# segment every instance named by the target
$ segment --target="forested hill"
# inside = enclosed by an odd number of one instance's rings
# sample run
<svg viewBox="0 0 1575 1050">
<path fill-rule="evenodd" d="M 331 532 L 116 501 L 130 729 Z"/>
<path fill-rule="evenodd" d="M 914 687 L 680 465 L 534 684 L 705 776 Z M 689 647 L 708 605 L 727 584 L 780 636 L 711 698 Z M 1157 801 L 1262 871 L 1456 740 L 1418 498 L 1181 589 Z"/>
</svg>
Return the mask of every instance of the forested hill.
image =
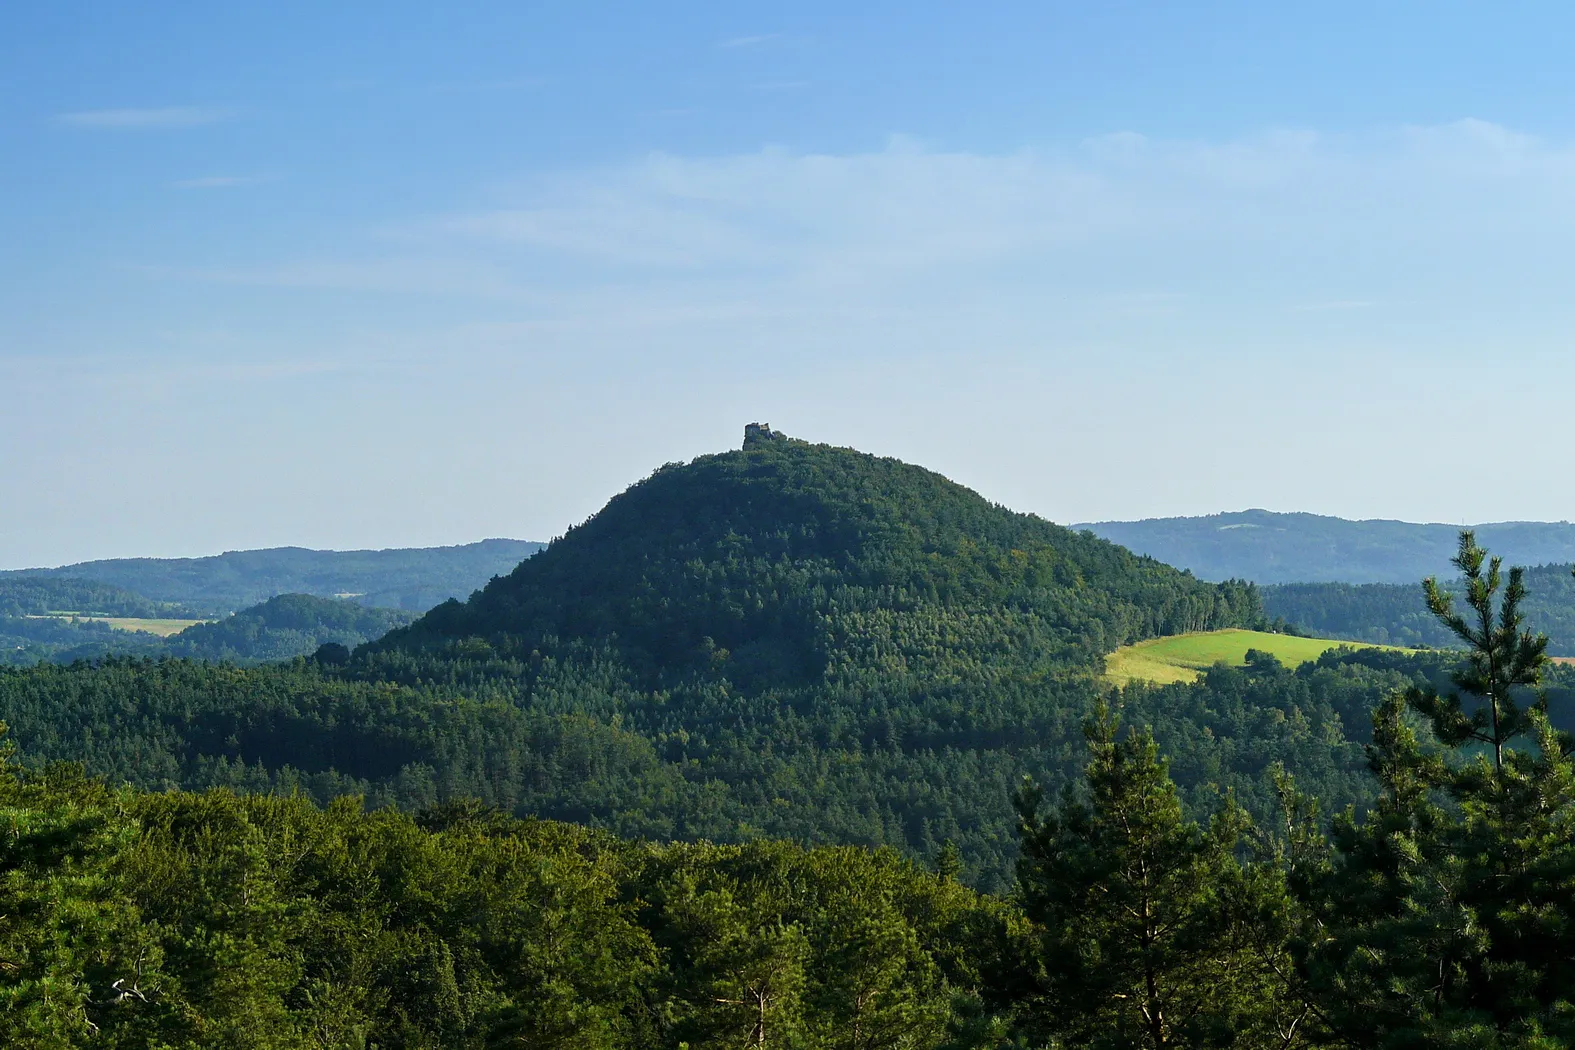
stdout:
<svg viewBox="0 0 1575 1050">
<path fill-rule="evenodd" d="M 1110 521 L 1078 526 L 1141 553 L 1191 571 L 1204 580 L 1246 579 L 1261 585 L 1296 582 L 1382 583 L 1413 585 L 1426 576 L 1448 577 L 1461 526 L 1382 520 L 1355 521 L 1312 514 L 1248 510 L 1200 517 L 1163 518 L 1121 522 Z M 1575 562 L 1575 523 L 1505 522 L 1472 526 L 1479 541 L 1510 564 L 1529 566 Z"/>
<path fill-rule="evenodd" d="M 195 623 L 165 637 L 140 629 L 149 623 L 178 628 L 179 621 L 147 620 L 145 614 L 171 615 L 181 610 L 155 607 L 139 596 L 100 584 L 69 580 L 25 579 L 27 587 L 11 586 L 0 580 L 0 665 L 28 666 L 41 662 L 73 663 L 117 656 L 155 657 L 172 656 L 247 665 L 309 656 L 327 643 L 352 648 L 413 620 L 417 614 L 406 610 L 371 608 L 350 601 L 297 594 L 281 595 L 217 621 Z M 61 608 L 60 597 L 78 597 L 76 616 L 42 615 L 31 607 L 53 610 Z"/>
<path fill-rule="evenodd" d="M 415 615 L 403 610 L 371 608 L 347 601 L 296 594 L 281 595 L 219 621 L 194 625 L 166 640 L 165 650 L 172 655 L 197 659 L 241 663 L 280 660 L 311 654 L 325 644 L 352 647 L 385 634 L 389 629 L 409 623 Z"/>
<path fill-rule="evenodd" d="M 1425 609 L 1419 584 L 1376 584 L 1300 583 L 1264 587 L 1263 596 L 1267 616 L 1288 621 L 1298 629 L 1316 636 L 1400 645 L 1458 646 L 1458 640 Z M 1549 654 L 1575 658 L 1575 579 L 1568 564 L 1535 566 L 1525 571 L 1526 596 L 1522 608 L 1527 629 L 1549 636 Z M 1463 582 L 1440 576 L 1441 584 L 1463 598 Z"/>
<path fill-rule="evenodd" d="M 7 575 L 0 575 L 0 619 L 7 618 L 49 615 L 62 612 L 113 617 L 153 618 L 163 616 L 181 616 L 190 611 L 181 605 L 151 600 L 141 594 L 94 580 L 60 576 Z"/>
<path fill-rule="evenodd" d="M 380 649 L 418 648 L 477 636 L 519 654 L 572 644 L 614 649 L 628 672 L 647 685 L 704 679 L 752 692 L 850 680 L 864 674 L 954 680 L 959 671 L 1036 675 L 1073 666 L 1095 668 L 1102 654 L 1143 637 L 1256 622 L 1261 615 L 1256 591 L 1244 584 L 1210 585 L 1103 540 L 1005 509 L 933 472 L 892 459 L 774 436 L 747 441 L 744 449 L 665 467 L 610 501 L 602 512 L 465 603 L 449 602 L 378 644 Z"/>
<path fill-rule="evenodd" d="M 451 597 L 467 596 L 494 576 L 508 572 L 543 546 L 539 543 L 508 539 L 491 539 L 449 547 L 349 551 L 326 551 L 292 547 L 230 552 L 202 558 L 131 558 L 86 562 L 50 569 L 31 569 L 0 572 L 0 582 L 11 583 L 31 578 L 67 577 L 121 587 L 155 603 L 175 603 L 206 616 L 221 616 L 285 593 L 348 598 L 368 606 L 424 611 Z"/>
</svg>

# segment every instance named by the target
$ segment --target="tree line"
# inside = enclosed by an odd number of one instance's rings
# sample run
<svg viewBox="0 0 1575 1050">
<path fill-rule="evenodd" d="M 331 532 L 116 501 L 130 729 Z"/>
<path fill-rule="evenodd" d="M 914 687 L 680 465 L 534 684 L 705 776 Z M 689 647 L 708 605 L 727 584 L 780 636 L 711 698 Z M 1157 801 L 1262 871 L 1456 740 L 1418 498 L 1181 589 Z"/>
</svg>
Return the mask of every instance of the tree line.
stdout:
<svg viewBox="0 0 1575 1050">
<path fill-rule="evenodd" d="M 1267 616 L 1286 620 L 1310 635 L 1405 646 L 1447 646 L 1457 644 L 1457 638 L 1425 610 L 1417 584 L 1288 583 L 1262 588 L 1262 598 Z M 1575 656 L 1575 581 L 1568 564 L 1550 564 L 1527 568 L 1528 594 L 1524 611 L 1529 625 L 1548 636 L 1551 655 Z M 1448 588 L 1458 591 L 1460 582 L 1448 581 Z"/>
</svg>

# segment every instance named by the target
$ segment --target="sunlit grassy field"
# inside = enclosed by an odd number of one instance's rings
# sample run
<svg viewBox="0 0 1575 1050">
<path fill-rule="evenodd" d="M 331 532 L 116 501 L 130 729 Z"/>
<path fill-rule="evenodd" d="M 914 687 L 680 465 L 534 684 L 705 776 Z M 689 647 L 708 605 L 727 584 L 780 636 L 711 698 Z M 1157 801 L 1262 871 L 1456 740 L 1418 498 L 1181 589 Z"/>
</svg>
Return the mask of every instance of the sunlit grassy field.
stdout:
<svg viewBox="0 0 1575 1050">
<path fill-rule="evenodd" d="M 1244 665 L 1246 650 L 1255 649 L 1274 654 L 1282 663 L 1293 667 L 1316 659 L 1327 650 L 1343 645 L 1359 648 L 1395 648 L 1391 647 L 1236 629 L 1193 633 L 1152 639 L 1117 650 L 1106 658 L 1106 677 L 1119 685 L 1143 679 L 1160 684 L 1195 681 L 1203 670 L 1221 661 L 1237 666 Z"/>
<path fill-rule="evenodd" d="M 87 616 L 66 612 L 29 618 L 91 621 L 104 623 L 117 630 L 148 633 L 161 637 L 169 637 L 189 627 L 206 621 L 189 619 L 177 619 Z"/>
</svg>

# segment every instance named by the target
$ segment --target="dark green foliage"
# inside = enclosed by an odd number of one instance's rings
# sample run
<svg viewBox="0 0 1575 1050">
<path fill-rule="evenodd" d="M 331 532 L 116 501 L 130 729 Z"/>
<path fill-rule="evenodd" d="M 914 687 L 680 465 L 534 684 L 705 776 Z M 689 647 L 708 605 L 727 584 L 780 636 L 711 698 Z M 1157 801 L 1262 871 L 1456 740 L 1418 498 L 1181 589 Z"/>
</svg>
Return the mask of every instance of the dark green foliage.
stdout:
<svg viewBox="0 0 1575 1050">
<path fill-rule="evenodd" d="M 1040 931 L 1035 961 L 1036 993 L 1025 1006 L 1029 1027 L 1071 1046 L 1107 1048 L 1232 1047 L 1287 1047 L 1299 1043 L 1290 1033 L 1304 1010 L 1291 1001 L 1283 977 L 1291 969 L 1283 947 L 1289 903 L 1277 868 L 1238 859 L 1251 821 L 1228 799 L 1204 828 L 1187 821 L 1152 737 L 1142 730 L 1118 737 L 1116 720 L 1101 706 L 1085 726 L 1091 753 L 1084 794 L 1068 790 L 1059 805 L 1044 809 L 1042 792 L 1029 782 L 1017 796 L 1023 846 L 1018 871 L 1024 910 Z"/>
<path fill-rule="evenodd" d="M 467 595 L 494 576 L 508 571 L 543 547 L 540 543 L 502 539 L 449 547 L 363 551 L 320 551 L 292 548 L 231 552 L 211 557 L 176 559 L 134 558 L 88 562 L 52 569 L 31 569 L 0 573 L 0 587 L 31 581 L 61 578 L 92 581 L 129 591 L 157 603 L 176 603 L 207 616 L 223 616 L 280 594 L 301 593 L 322 597 L 347 595 L 368 606 L 422 611 L 452 597 Z"/>
<path fill-rule="evenodd" d="M 0 674 L 0 709 L 29 760 L 78 759 L 100 774 L 149 788 L 226 786 L 263 791 L 303 790 L 323 801 L 345 792 L 365 793 L 377 804 L 417 807 L 467 795 L 514 812 L 589 822 L 629 835 L 738 841 L 768 835 L 813 842 L 898 846 L 918 857 L 933 858 L 948 839 L 961 850 L 961 876 L 981 886 L 1006 887 L 1015 848 L 1009 794 L 1024 771 L 1055 788 L 1075 775 L 1081 763 L 1076 729 L 1094 694 L 1086 684 L 1048 692 L 987 697 L 966 707 L 957 696 L 903 708 L 900 694 L 866 712 L 817 709 L 818 723 L 790 714 L 742 726 L 724 716 L 665 727 L 660 706 L 609 703 L 603 680 L 570 674 L 545 662 L 498 666 L 469 686 L 438 680 L 408 685 L 347 680 L 319 662 L 230 669 L 183 661 L 111 660 L 96 666 L 47 666 Z M 1129 721 L 1152 726 L 1193 812 L 1209 813 L 1227 788 L 1260 817 L 1278 806 L 1267 773 L 1277 760 L 1335 806 L 1372 797 L 1361 754 L 1367 712 L 1386 692 L 1448 678 L 1438 660 L 1368 652 L 1336 654 L 1294 672 L 1271 662 L 1243 669 L 1215 668 L 1197 686 L 1129 687 L 1120 695 Z M 512 700 L 518 686 L 552 699 L 523 709 Z"/>
<path fill-rule="evenodd" d="M 96 581 L 69 577 L 38 577 L 0 573 L 0 665 L 28 665 L 44 659 L 91 659 L 110 652 L 149 653 L 158 651 L 160 643 L 153 636 L 117 631 L 109 625 L 76 617 L 185 618 L 192 612 L 183 605 L 154 601 L 130 591 Z"/>
<path fill-rule="evenodd" d="M 164 641 L 150 633 L 121 631 L 100 621 L 27 616 L 23 617 L 0 617 L 0 666 L 30 666 L 41 661 L 71 662 L 96 659 L 109 655 L 155 655 L 165 652 Z"/>
<path fill-rule="evenodd" d="M 0 711 L 32 760 L 81 759 L 94 772 L 148 787 L 302 789 L 323 800 L 348 790 L 406 808 L 472 794 L 513 813 L 587 821 L 623 834 L 740 842 L 767 836 L 807 842 L 894 846 L 926 861 L 952 841 L 964 881 L 995 890 L 1009 886 L 1015 847 L 1009 794 L 1024 772 L 1055 788 L 1078 774 L 1078 724 L 1102 688 L 1090 674 L 1106 647 L 1153 632 L 1255 619 L 1251 588 L 1213 586 L 1030 516 L 1012 514 L 927 471 L 855 453 L 781 440 L 661 471 L 467 605 L 448 604 L 341 665 L 331 659 L 248 670 L 130 661 L 0 676 Z M 1369 711 L 1385 690 L 1421 684 L 1418 660 L 1393 666 L 1347 653 L 1294 673 L 1268 660 L 1245 670 L 1214 669 L 1200 686 L 1124 690 L 1128 718 L 1152 726 L 1193 813 L 1211 812 L 1226 789 L 1259 817 L 1277 805 L 1265 772 L 1277 760 L 1337 805 L 1369 798 L 1360 750 Z"/>
<path fill-rule="evenodd" d="M 0 674 L 12 731 L 32 764 L 71 758 L 114 780 L 148 788 L 221 786 L 260 792 L 303 792 L 325 802 L 341 795 L 365 793 L 374 804 L 412 809 L 468 796 L 524 812 L 588 821 L 598 819 L 632 835 L 695 837 L 729 829 L 726 816 L 712 816 L 714 790 L 685 782 L 680 771 L 660 762 L 647 740 L 580 716 L 525 712 L 506 705 L 433 698 L 410 688 L 338 682 L 307 664 L 245 669 L 170 660 L 111 660 L 95 668 L 46 665 Z"/>
<path fill-rule="evenodd" d="M 282 595 L 218 621 L 197 624 L 165 639 L 144 632 L 121 630 L 96 621 L 29 618 L 0 618 L 0 664 L 27 666 L 43 661 L 63 663 L 113 656 L 174 656 L 244 664 L 285 660 L 314 653 L 322 644 L 337 644 L 346 649 L 374 639 L 393 628 L 410 623 L 416 614 L 396 609 L 373 609 L 353 602 L 294 594 Z"/>
<path fill-rule="evenodd" d="M 1375 712 L 1369 763 L 1381 790 L 1377 803 L 1362 820 L 1349 811 L 1334 824 L 1332 857 L 1296 874 L 1295 883 L 1307 907 L 1306 930 L 1298 945 L 1309 994 L 1334 1033 L 1355 1045 L 1382 1047 L 1556 1047 L 1575 1041 L 1575 783 L 1568 737 L 1548 724 L 1545 698 L 1523 695 L 1540 684 L 1545 640 L 1520 630 L 1521 573 L 1514 569 L 1506 582 L 1469 533 L 1462 533 L 1457 563 L 1468 582 L 1469 618 L 1455 613 L 1451 602 L 1430 580 L 1426 589 L 1430 610 L 1470 647 L 1453 683 L 1467 698 L 1426 688 L 1395 694 Z M 1424 719 L 1426 738 L 1411 720 Z M 1529 735 L 1535 748 L 1515 746 Z"/>
<path fill-rule="evenodd" d="M 341 643 L 331 642 L 325 642 L 312 655 L 312 661 L 326 667 L 341 667 L 346 665 L 350 662 L 352 654 L 349 648 Z"/>
<path fill-rule="evenodd" d="M 0 770 L 0 1004 L 0 1042 L 16 1047 L 431 1048 L 547 1047 L 652 1050 L 741 1046 L 759 1018 L 770 1046 L 891 1048 L 983 1045 L 965 1037 L 985 1020 L 980 974 L 1012 933 L 1011 910 L 887 854 L 845 849 L 810 851 L 778 844 L 738 847 L 630 845 L 568 825 L 513 821 L 475 806 L 451 806 L 414 819 L 387 811 L 369 814 L 353 799 L 319 809 L 301 799 L 111 792 L 62 772 L 40 777 Z"/>
<path fill-rule="evenodd" d="M 1131 724 L 1147 726 L 1166 756 L 1191 814 L 1211 813 L 1227 791 L 1259 820 L 1278 812 L 1279 803 L 1272 774 L 1277 765 L 1291 770 L 1303 787 L 1335 806 L 1367 804 L 1373 792 L 1363 753 L 1372 709 L 1387 693 L 1447 680 L 1446 664 L 1437 655 L 1410 656 L 1370 651 L 1330 651 L 1318 661 L 1290 670 L 1269 656 L 1241 669 L 1216 665 L 1196 683 L 1157 687 L 1135 684 L 1121 691 L 1122 714 Z"/>
<path fill-rule="evenodd" d="M 1304 582 L 1369 583 L 1401 584 L 1414 588 L 1417 580 L 1443 572 L 1455 550 L 1458 527 L 1439 524 L 1418 524 L 1386 520 L 1353 521 L 1311 514 L 1251 510 L 1198 517 L 1098 523 L 1085 526 L 1096 534 L 1210 580 L 1247 579 L 1261 585 Z M 1475 526 L 1477 536 L 1516 564 L 1533 565 L 1575 562 L 1575 523 L 1507 522 Z"/>
<path fill-rule="evenodd" d="M 249 662 L 284 660 L 315 652 L 321 644 L 333 643 L 349 648 L 377 638 L 394 628 L 411 622 L 415 615 L 402 610 L 369 608 L 353 602 L 287 593 L 219 621 L 192 626 L 167 640 L 166 649 L 171 655 L 216 661 Z"/>
<path fill-rule="evenodd" d="M 1502 773 L 1505 744 L 1533 728 L 1531 710 L 1544 710 L 1545 703 L 1528 711 L 1516 704 L 1515 691 L 1541 684 L 1541 673 L 1546 661 L 1547 638 L 1522 629 L 1520 605 L 1525 596 L 1523 569 L 1511 568 L 1506 585 L 1501 575 L 1501 558 L 1488 558 L 1471 531 L 1461 532 L 1459 552 L 1453 563 L 1463 573 L 1467 614 L 1456 612 L 1452 597 L 1431 576 L 1423 582 L 1428 610 L 1466 646 L 1465 665 L 1452 676 L 1457 690 L 1445 696 L 1432 689 L 1415 689 L 1408 697 L 1409 704 L 1428 718 L 1439 741 L 1452 748 L 1476 741 L 1493 749 L 1495 771 Z M 1463 710 L 1461 691 L 1474 698 L 1478 705 L 1470 712 Z M 1501 606 L 1495 611 L 1493 604 L 1502 586 Z"/>
<path fill-rule="evenodd" d="M 467 594 L 541 548 L 541 544 L 507 540 L 490 540 L 462 547 L 362 552 L 321 552 L 289 548 L 231 553 L 204 559 L 124 559 L 51 569 L 0 572 L 0 665 L 29 665 L 41 661 L 68 662 L 112 655 L 176 655 L 247 662 L 284 659 L 309 654 L 326 640 L 353 646 L 375 638 L 445 599 Z M 143 618 L 226 619 L 223 624 L 201 626 L 167 643 L 147 634 L 118 630 L 90 620 L 39 618 L 51 613 Z M 233 609 L 263 603 L 230 616 Z"/>
<path fill-rule="evenodd" d="M 779 679 L 751 694 L 709 664 L 673 675 L 647 641 L 566 644 L 550 635 L 524 655 L 509 634 L 441 639 L 248 668 L 163 658 L 0 671 L 0 706 L 14 718 L 26 761 L 0 765 L 0 1044 L 34 1047 L 679 1048 L 1243 1048 L 1344 1047 L 1550 1050 L 1575 1043 L 1575 778 L 1570 739 L 1547 721 L 1573 691 L 1518 622 L 1523 576 L 1503 573 L 1465 535 L 1460 551 L 1471 619 L 1429 586 L 1431 607 L 1472 649 L 1460 668 L 1451 652 L 1336 651 L 1293 671 L 1257 652 L 1244 668 L 1214 667 L 1198 684 L 1108 692 L 1134 730 L 1123 735 L 1076 662 L 1030 687 L 999 672 L 996 690 L 945 690 L 886 661 L 906 689 L 880 692 L 874 668 L 807 701 Z M 1032 785 L 1017 795 L 1017 892 L 1001 900 L 975 894 L 960 879 L 994 882 L 1014 854 L 997 812 L 1024 771 L 1063 791 L 1051 806 Z M 204 794 L 111 789 L 49 759 L 67 755 L 137 785 L 216 785 Z M 1067 721 L 1092 703 L 1083 775 Z M 1308 787 L 1345 808 L 1325 840 Z M 909 851 L 770 842 L 767 833 L 823 842 L 898 843 Z M 506 809 L 593 822 L 628 835 L 505 814 Z M 958 653 L 923 649 L 933 671 Z"/>
<path fill-rule="evenodd" d="M 851 451 L 778 438 L 659 471 L 611 501 L 602 512 L 464 604 L 448 603 L 360 653 L 351 671 L 364 679 L 433 685 L 530 709 L 616 718 L 684 769 L 719 780 L 747 808 L 749 828 L 797 838 L 900 844 L 927 856 L 942 838 L 954 838 L 977 867 L 1000 879 L 1008 868 L 1011 820 L 1004 793 L 1024 768 L 1059 780 L 1076 767 L 1067 740 L 1097 687 L 1092 680 L 1105 651 L 1160 633 L 1258 623 L 1254 590 L 1241 584 L 1208 585 L 1110 544 L 995 505 L 927 470 Z"/>
<path fill-rule="evenodd" d="M 818 686 L 874 668 L 913 675 L 932 670 L 917 644 L 946 642 L 962 659 L 1000 673 L 1039 674 L 1079 665 L 1092 668 L 1100 655 L 1128 642 L 1165 633 L 1256 623 L 1261 615 L 1253 588 L 1240 584 L 1208 585 L 1103 541 L 992 504 L 937 474 L 890 459 L 789 440 L 777 440 L 663 469 L 612 500 L 605 510 L 463 604 L 449 603 L 381 644 L 379 650 L 430 649 L 471 637 L 523 654 L 546 647 L 609 643 L 642 688 L 725 680 L 745 695 Z"/>
<path fill-rule="evenodd" d="M 184 618 L 192 611 L 183 605 L 153 600 L 129 590 L 89 579 L 0 574 L 0 619 L 65 613 L 92 616 L 154 618 Z"/>
<path fill-rule="evenodd" d="M 1262 589 L 1266 615 L 1283 619 L 1312 635 L 1398 645 L 1456 646 L 1460 639 L 1427 610 L 1419 585 L 1374 584 L 1358 585 L 1327 583 L 1323 584 L 1283 584 Z M 1527 625 L 1550 638 L 1548 650 L 1552 655 L 1575 656 L 1575 582 L 1568 565 L 1544 565 L 1523 570 L 1527 594 L 1523 606 Z M 1458 599 L 1464 597 L 1463 582 L 1449 579 L 1442 586 Z"/>
<path fill-rule="evenodd" d="M 1262 588 L 1266 616 L 1282 619 L 1307 635 L 1401 646 L 1447 646 L 1455 643 L 1454 636 L 1425 609 L 1419 584 L 1286 583 Z"/>
</svg>

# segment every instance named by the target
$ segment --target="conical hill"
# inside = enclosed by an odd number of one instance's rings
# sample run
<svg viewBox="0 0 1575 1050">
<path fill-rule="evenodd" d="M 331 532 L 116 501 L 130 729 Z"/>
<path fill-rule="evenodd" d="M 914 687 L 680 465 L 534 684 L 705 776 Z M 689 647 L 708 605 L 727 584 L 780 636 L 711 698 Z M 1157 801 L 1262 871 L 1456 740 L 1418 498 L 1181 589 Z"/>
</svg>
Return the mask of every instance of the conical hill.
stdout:
<svg viewBox="0 0 1575 1050">
<path fill-rule="evenodd" d="M 724 681 L 741 694 L 804 689 L 866 675 L 947 681 L 1095 669 L 1102 654 L 1143 637 L 1250 623 L 1260 616 L 1256 592 L 1245 584 L 1212 585 L 1093 536 L 1008 510 L 927 469 L 850 450 L 766 434 L 737 450 L 664 467 L 614 498 L 600 512 L 463 603 L 449 602 L 378 644 L 378 650 L 465 651 L 481 639 L 489 652 L 522 655 L 589 646 L 615 653 L 635 688 L 662 688 L 696 680 Z"/>
</svg>

